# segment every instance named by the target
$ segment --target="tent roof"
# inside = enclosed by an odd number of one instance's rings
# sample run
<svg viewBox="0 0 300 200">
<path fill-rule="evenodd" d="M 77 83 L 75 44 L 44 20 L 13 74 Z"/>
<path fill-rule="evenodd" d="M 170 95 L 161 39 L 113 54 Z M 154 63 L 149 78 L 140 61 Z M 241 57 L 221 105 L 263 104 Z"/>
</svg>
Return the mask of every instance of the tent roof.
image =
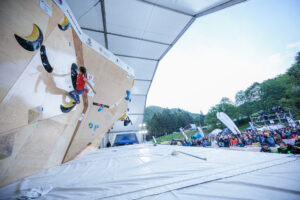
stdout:
<svg viewBox="0 0 300 200">
<path fill-rule="evenodd" d="M 85 33 L 97 41 L 132 67 L 135 71 L 135 84 L 132 90 L 132 101 L 129 106 L 130 110 L 129 115 L 134 125 L 125 127 L 120 123 L 116 123 L 112 132 L 139 131 L 139 124 L 143 122 L 144 111 L 148 93 L 157 68 L 160 61 L 197 18 L 217 11 L 245 1 L 247 0 L 211 0 L 209 1 L 201 0 L 102 0 L 67 0 L 69 5 L 79 24 Z"/>
<path fill-rule="evenodd" d="M 33 189 L 37 190 L 51 188 L 52 190 L 39 199 L 83 199 L 128 199 L 224 199 L 300 199 L 300 173 L 300 158 L 292 155 L 270 153 L 250 152 L 208 148 L 164 145 L 131 145 L 121 147 L 105 148 L 71 161 L 59 166 L 53 167 L 38 174 L 31 176 L 0 189 L 0 196 L 4 199 L 10 199 L 9 197 L 18 197 Z M 176 156 L 170 155 L 175 150 L 207 158 L 207 161 L 180 153 Z"/>
</svg>

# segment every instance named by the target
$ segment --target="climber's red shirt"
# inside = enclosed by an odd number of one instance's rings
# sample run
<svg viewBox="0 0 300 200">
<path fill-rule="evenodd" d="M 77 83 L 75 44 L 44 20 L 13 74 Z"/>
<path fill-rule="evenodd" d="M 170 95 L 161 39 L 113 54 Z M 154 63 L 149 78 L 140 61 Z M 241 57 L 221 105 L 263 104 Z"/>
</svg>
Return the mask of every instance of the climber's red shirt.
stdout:
<svg viewBox="0 0 300 200">
<path fill-rule="evenodd" d="M 85 84 L 85 80 L 84 82 L 85 76 L 82 74 L 78 74 L 77 79 L 76 86 L 76 90 L 84 90 Z"/>
</svg>

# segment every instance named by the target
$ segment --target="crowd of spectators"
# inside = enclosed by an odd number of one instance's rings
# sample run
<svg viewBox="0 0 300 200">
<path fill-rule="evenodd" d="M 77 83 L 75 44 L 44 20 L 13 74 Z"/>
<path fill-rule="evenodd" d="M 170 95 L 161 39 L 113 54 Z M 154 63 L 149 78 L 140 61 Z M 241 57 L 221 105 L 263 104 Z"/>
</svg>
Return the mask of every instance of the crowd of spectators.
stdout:
<svg viewBox="0 0 300 200">
<path fill-rule="evenodd" d="M 245 131 L 240 134 L 227 134 L 222 132 L 217 135 L 213 137 L 208 137 L 196 138 L 192 136 L 190 141 L 186 140 L 182 141 L 178 141 L 172 140 L 171 145 L 195 146 L 210 147 L 214 148 L 219 147 L 225 148 L 234 147 L 241 147 L 254 146 L 261 147 L 261 152 L 270 152 L 288 154 L 292 153 L 295 154 L 300 154 L 300 126 L 298 125 L 295 127 L 291 127 L 291 126 L 276 130 L 261 131 L 257 130 L 249 130 Z M 289 143 L 284 142 L 289 140 Z"/>
</svg>

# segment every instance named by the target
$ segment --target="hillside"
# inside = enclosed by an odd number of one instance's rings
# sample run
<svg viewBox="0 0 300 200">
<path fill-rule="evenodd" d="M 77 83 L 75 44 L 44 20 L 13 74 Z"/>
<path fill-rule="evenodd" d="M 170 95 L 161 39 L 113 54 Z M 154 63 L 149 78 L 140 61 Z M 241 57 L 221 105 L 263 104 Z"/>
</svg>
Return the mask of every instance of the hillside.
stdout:
<svg viewBox="0 0 300 200">
<path fill-rule="evenodd" d="M 147 106 L 145 110 L 144 121 L 146 123 L 148 123 L 152 117 L 153 117 L 155 113 L 163 113 L 161 112 L 165 109 L 167 109 L 169 108 L 163 108 L 159 106 L 148 106 L 148 108 Z M 169 109 L 172 113 L 174 113 L 180 110 L 184 112 L 187 112 L 191 117 L 195 119 L 197 117 L 199 117 L 199 114 L 195 113 L 192 113 L 188 111 L 183 110 L 183 109 L 176 108 L 173 108 Z"/>
<path fill-rule="evenodd" d="M 145 111 L 144 120 L 145 123 L 148 123 L 151 118 L 152 118 L 155 113 L 161 113 L 163 110 L 163 108 L 158 106 L 148 106 L 150 107 L 146 107 Z"/>
</svg>

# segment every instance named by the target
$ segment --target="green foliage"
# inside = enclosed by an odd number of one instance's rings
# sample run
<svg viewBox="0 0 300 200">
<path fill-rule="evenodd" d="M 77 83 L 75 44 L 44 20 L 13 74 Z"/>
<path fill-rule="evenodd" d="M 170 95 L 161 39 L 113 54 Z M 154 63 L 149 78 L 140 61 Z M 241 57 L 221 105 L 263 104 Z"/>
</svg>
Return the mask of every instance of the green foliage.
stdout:
<svg viewBox="0 0 300 200">
<path fill-rule="evenodd" d="M 290 77 L 291 78 L 291 82 L 295 85 L 300 86 L 300 53 L 299 51 L 295 59 L 296 61 L 296 62 L 292 67 L 288 69 L 287 73 Z"/>
<path fill-rule="evenodd" d="M 286 104 L 293 108 L 295 111 L 294 115 L 296 115 L 299 120 L 300 116 L 300 53 L 299 51 L 295 59 L 296 61 L 294 65 L 290 68 L 288 69 L 287 73 L 290 78 L 289 83 L 290 81 L 291 86 L 287 92 L 287 98 L 280 99 L 283 104 Z"/>
<path fill-rule="evenodd" d="M 260 96 L 263 101 L 261 101 L 262 104 L 265 111 L 270 112 L 271 112 L 271 110 L 274 105 L 278 105 L 281 99 L 285 97 L 286 97 L 287 88 L 290 87 L 288 83 L 288 75 L 282 75 L 278 77 L 275 77 L 277 78 L 267 80 L 262 83 L 260 88 L 261 94 Z"/>
<path fill-rule="evenodd" d="M 223 97 L 220 102 L 220 104 L 233 104 L 233 102 L 227 97 Z"/>
<path fill-rule="evenodd" d="M 235 96 L 235 101 L 237 106 L 245 103 L 246 101 L 246 96 L 245 92 L 241 90 L 242 91 L 238 91 Z"/>
<path fill-rule="evenodd" d="M 200 115 L 196 115 L 194 118 L 194 122 L 197 126 L 201 125 L 199 126 L 205 126 L 204 119 L 205 121 L 205 116 L 201 111 Z"/>
<path fill-rule="evenodd" d="M 226 103 L 222 103 L 215 106 L 210 109 L 205 117 L 204 123 L 208 125 L 210 125 L 208 129 L 210 131 L 216 128 L 220 128 L 221 129 L 225 128 L 223 124 L 218 120 L 216 115 L 218 111 L 219 112 L 223 112 L 227 114 L 231 119 L 237 119 L 240 117 L 238 108 L 235 106 L 231 104 Z"/>
<path fill-rule="evenodd" d="M 258 82 L 254 82 L 256 83 L 253 83 L 250 87 L 246 89 L 244 93 L 245 93 L 245 98 L 246 102 L 251 102 L 259 100 L 260 94 L 260 84 Z"/>
<path fill-rule="evenodd" d="M 149 120 L 153 117 L 155 113 L 161 113 L 163 110 L 164 109 L 158 106 L 150 106 L 145 109 L 144 122 L 148 124 Z"/>
<path fill-rule="evenodd" d="M 240 129 L 238 130 L 242 131 L 249 127 L 249 125 L 250 124 L 246 123 L 237 127 Z"/>
<path fill-rule="evenodd" d="M 171 133 L 179 130 L 180 127 L 184 127 L 189 124 L 194 122 L 195 121 L 193 117 L 193 116 L 199 120 L 198 117 L 201 115 L 193 114 L 192 113 L 179 109 L 173 109 L 163 108 L 155 106 L 151 106 L 146 108 L 146 112 L 145 114 L 148 118 L 145 117 L 145 123 L 147 123 L 147 127 L 150 136 L 154 136 L 157 137 L 170 134 Z M 153 116 L 150 118 L 149 120 L 149 116 Z M 204 121 L 204 119 L 201 120 Z"/>
</svg>

